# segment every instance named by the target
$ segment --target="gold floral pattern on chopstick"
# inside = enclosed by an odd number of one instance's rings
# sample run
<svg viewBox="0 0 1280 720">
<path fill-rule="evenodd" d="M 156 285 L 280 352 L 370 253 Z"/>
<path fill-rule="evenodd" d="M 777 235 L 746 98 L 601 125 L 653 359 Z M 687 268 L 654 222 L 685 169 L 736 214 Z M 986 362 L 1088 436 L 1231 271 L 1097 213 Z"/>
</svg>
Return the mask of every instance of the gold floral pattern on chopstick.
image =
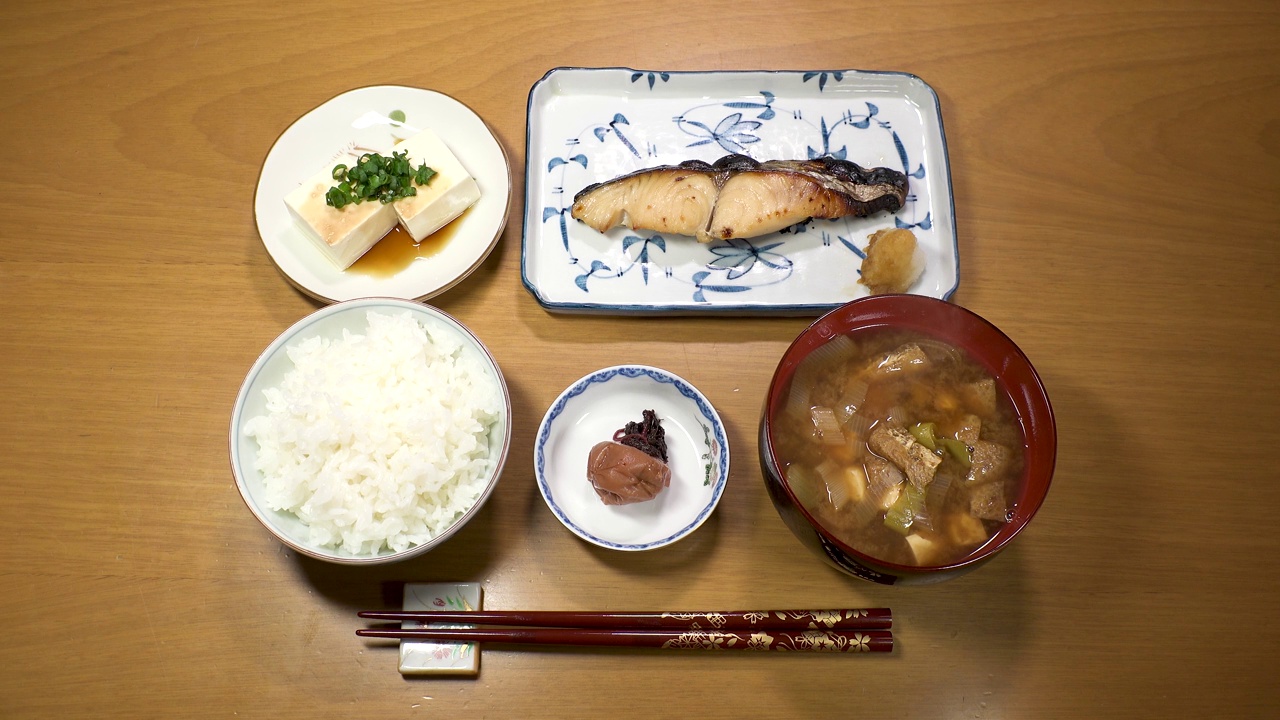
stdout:
<svg viewBox="0 0 1280 720">
<path fill-rule="evenodd" d="M 807 631 L 791 633 L 698 631 L 689 631 L 662 643 L 662 649 L 701 649 L 712 650 L 737 648 L 743 646 L 747 649 L 771 651 L 832 652 L 862 653 L 871 651 L 871 637 L 864 633 L 842 633 L 819 631 Z"/>
<path fill-rule="evenodd" d="M 870 617 L 871 613 L 866 609 L 848 609 L 843 610 L 748 611 L 739 613 L 703 612 L 663 612 L 660 617 L 684 621 L 689 630 L 717 629 L 724 628 L 732 615 L 739 617 L 751 626 L 766 626 L 771 617 L 781 621 L 797 621 L 805 623 L 809 629 L 824 629 L 855 628 L 854 623 Z"/>
</svg>

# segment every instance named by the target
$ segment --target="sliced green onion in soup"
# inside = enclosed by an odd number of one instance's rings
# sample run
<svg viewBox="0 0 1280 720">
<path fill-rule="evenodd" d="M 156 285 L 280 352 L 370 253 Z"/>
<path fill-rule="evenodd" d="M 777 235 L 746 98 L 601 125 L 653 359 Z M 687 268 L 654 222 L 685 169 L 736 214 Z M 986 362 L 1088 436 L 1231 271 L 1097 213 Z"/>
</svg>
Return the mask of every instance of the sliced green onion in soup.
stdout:
<svg viewBox="0 0 1280 720">
<path fill-rule="evenodd" d="M 936 529 L 934 524 L 933 515 L 930 511 L 929 505 L 925 502 L 915 514 L 913 520 L 912 527 L 932 531 Z"/>
<path fill-rule="evenodd" d="M 821 501 L 826 495 L 824 484 L 817 474 L 805 466 L 794 463 L 785 470 L 785 476 L 788 484 L 796 498 L 804 508 L 815 514 L 820 506 Z"/>
<path fill-rule="evenodd" d="M 905 482 L 890 486 L 879 496 L 876 502 L 880 509 L 886 511 L 894 505 L 901 496 L 903 489 L 907 484 Z"/>
<path fill-rule="evenodd" d="M 914 342 L 925 354 L 931 360 L 938 363 L 953 362 L 960 362 L 964 360 L 963 351 L 952 345 L 929 338 L 921 338 Z"/>
<path fill-rule="evenodd" d="M 872 456 L 868 458 L 866 467 L 869 481 L 869 487 L 873 492 L 880 493 L 906 481 L 906 475 L 890 462 L 877 456 Z"/>
<path fill-rule="evenodd" d="M 932 482 L 924 489 L 924 498 L 921 509 L 917 514 L 916 523 L 931 531 L 940 529 L 940 522 L 948 494 L 954 481 L 953 476 L 947 473 L 937 473 Z"/>
<path fill-rule="evenodd" d="M 832 486 L 842 484 L 843 479 L 841 475 L 843 467 L 840 463 L 830 458 L 826 458 L 814 468 L 817 474 L 827 486 L 829 491 Z"/>
<path fill-rule="evenodd" d="M 944 448 L 962 465 L 966 468 L 970 468 L 972 465 L 971 447 L 960 441 L 950 438 L 942 437 L 936 439 L 938 444 Z"/>
<path fill-rule="evenodd" d="M 796 418 L 805 418 L 809 416 L 811 406 L 810 399 L 810 384 L 797 375 L 793 379 L 786 403 L 784 407 L 784 414 Z"/>
<path fill-rule="evenodd" d="M 885 419 L 888 422 L 895 425 L 905 425 L 908 420 L 908 412 L 902 405 L 894 405 L 889 410 Z"/>
<path fill-rule="evenodd" d="M 815 406 L 810 409 L 810 417 L 821 437 L 822 441 L 825 445 L 845 445 L 845 439 L 841 425 L 837 419 L 833 409 L 822 406 Z"/>
<path fill-rule="evenodd" d="M 897 500 L 886 512 L 884 522 L 885 526 L 905 536 L 912 526 L 918 514 L 924 507 L 924 492 L 908 482 L 903 488 Z"/>
<path fill-rule="evenodd" d="M 871 433 L 875 420 L 859 414 L 854 414 L 846 421 L 844 425 L 846 433 L 864 441 Z"/>
<path fill-rule="evenodd" d="M 835 510 L 842 510 L 863 499 L 866 493 L 866 476 L 861 467 L 845 465 L 829 458 L 825 460 L 816 467 L 816 471 L 825 483 L 827 488 L 828 497 Z"/>
<path fill-rule="evenodd" d="M 926 487 L 925 498 L 926 507 L 940 510 L 946 501 L 949 492 L 954 481 L 953 476 L 947 473 L 936 473 L 933 481 Z"/>
<path fill-rule="evenodd" d="M 880 519 L 883 512 L 877 505 L 868 492 L 862 501 L 853 506 L 853 516 L 854 522 L 857 527 L 863 527 L 868 525 L 873 521 Z"/>
<path fill-rule="evenodd" d="M 856 345 L 847 335 L 839 335 L 814 349 L 805 359 L 803 363 L 812 365 L 817 368 L 828 368 L 851 357 L 856 351 Z"/>
<path fill-rule="evenodd" d="M 930 450 L 937 450 L 937 445 L 935 441 L 936 424 L 929 421 L 929 423 L 918 423 L 908 428 L 910 433 L 916 441 L 928 448 Z"/>
<path fill-rule="evenodd" d="M 848 381 L 838 403 L 837 412 L 842 422 L 849 420 L 864 403 L 870 385 L 860 377 Z"/>
</svg>

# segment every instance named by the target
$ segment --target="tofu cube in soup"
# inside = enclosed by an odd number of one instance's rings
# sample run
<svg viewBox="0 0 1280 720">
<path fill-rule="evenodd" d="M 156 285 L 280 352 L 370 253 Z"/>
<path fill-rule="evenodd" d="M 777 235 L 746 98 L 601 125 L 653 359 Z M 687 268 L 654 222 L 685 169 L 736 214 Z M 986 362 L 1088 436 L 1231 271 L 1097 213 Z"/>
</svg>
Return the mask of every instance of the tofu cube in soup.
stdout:
<svg viewBox="0 0 1280 720">
<path fill-rule="evenodd" d="M 973 547 L 985 541 L 989 535 L 986 527 L 981 520 L 971 514 L 963 513 L 954 513 L 948 516 L 946 526 L 946 535 L 956 547 Z"/>
<path fill-rule="evenodd" d="M 939 541 L 933 537 L 918 533 L 913 533 L 905 537 L 912 552 L 914 559 L 918 565 L 930 565 L 938 563 L 945 553 L 945 549 Z"/>
<path fill-rule="evenodd" d="M 815 469 L 818 474 L 826 485 L 828 500 L 836 510 L 841 510 L 862 502 L 867 492 L 867 480 L 861 465 L 850 465 L 829 459 L 819 464 Z"/>
</svg>

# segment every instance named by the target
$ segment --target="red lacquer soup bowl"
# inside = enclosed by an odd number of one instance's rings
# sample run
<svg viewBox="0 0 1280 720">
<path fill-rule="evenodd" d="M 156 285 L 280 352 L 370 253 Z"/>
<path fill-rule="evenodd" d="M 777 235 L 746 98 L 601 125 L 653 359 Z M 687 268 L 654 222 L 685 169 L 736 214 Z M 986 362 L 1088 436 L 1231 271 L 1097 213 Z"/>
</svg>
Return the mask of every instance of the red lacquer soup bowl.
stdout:
<svg viewBox="0 0 1280 720">
<path fill-rule="evenodd" d="M 854 300 L 824 315 L 801 333 L 785 352 L 770 383 L 760 424 L 759 451 L 764 480 L 773 504 L 788 527 L 811 550 L 834 567 L 850 575 L 883 584 L 921 584 L 948 580 L 972 570 L 995 557 L 1024 529 L 1042 505 L 1050 485 L 1056 459 L 1056 430 L 1051 404 L 1042 383 L 1029 360 L 1009 337 L 974 312 L 944 301 L 917 295 L 883 295 Z M 1005 395 L 1021 430 L 1023 445 L 1023 463 L 1016 497 L 1010 498 L 1010 513 L 1006 522 L 986 542 L 955 562 L 931 566 L 904 565 L 877 559 L 843 542 L 801 504 L 782 470 L 776 452 L 775 429 L 790 419 L 783 413 L 798 366 L 808 356 L 837 336 L 846 335 L 855 341 L 868 334 L 893 329 L 908 330 L 926 335 L 962 349 L 995 378 L 997 389 Z"/>
</svg>

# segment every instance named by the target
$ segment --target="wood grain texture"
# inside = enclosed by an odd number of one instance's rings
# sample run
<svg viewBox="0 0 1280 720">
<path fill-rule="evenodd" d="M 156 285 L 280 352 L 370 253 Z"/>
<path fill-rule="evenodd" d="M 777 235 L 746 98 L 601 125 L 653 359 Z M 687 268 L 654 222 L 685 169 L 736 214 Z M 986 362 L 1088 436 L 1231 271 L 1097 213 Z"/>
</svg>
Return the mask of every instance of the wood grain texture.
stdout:
<svg viewBox="0 0 1280 720">
<path fill-rule="evenodd" d="M 1272 2 L 922 2 L 903 4 L 792 2 L 767 11 L 736 2 L 396 3 L 180 1 L 0 3 L 0 195 L 0 315 L 9 331 L 0 336 L 0 621 L 0 715 L 7 717 L 849 717 L 1273 717 L 1279 713 L 1280 543 L 1271 525 L 1280 503 L 1272 432 L 1279 426 L 1280 12 Z M 774 365 L 805 319 L 559 317 L 542 311 L 519 281 L 526 99 L 531 84 L 554 66 L 625 66 L 649 69 L 887 69 L 917 73 L 939 92 L 946 125 L 962 260 L 959 302 L 995 322 L 1022 346 L 1044 377 L 1059 421 L 1060 460 L 1046 507 L 1006 554 L 978 572 L 940 587 L 886 588 L 842 577 L 806 554 L 769 505 L 756 460 L 756 421 Z M 281 549 L 242 506 L 230 474 L 226 446 L 229 411 L 244 373 L 269 341 L 316 305 L 281 280 L 256 234 L 251 201 L 261 161 L 282 130 L 303 112 L 345 90 L 374 83 L 430 87 L 463 100 L 487 120 L 509 153 L 514 181 L 511 220 L 496 250 L 472 278 L 434 302 L 472 328 L 491 348 L 511 387 L 517 424 L 505 477 L 479 517 L 434 553 L 387 568 L 322 565 Z M 691 538 L 661 551 L 627 556 L 587 546 L 562 529 L 536 493 L 531 462 L 535 426 L 560 390 L 586 372 L 623 361 L 662 365 L 702 389 L 725 420 L 734 459 L 728 489 L 715 515 Z M 897 647 L 889 657 L 790 657 L 577 649 L 486 651 L 478 679 L 402 680 L 393 648 L 355 638 L 356 609 L 395 605 L 397 582 L 483 581 L 488 609 L 609 610 L 669 607 L 892 607 Z"/>
</svg>

